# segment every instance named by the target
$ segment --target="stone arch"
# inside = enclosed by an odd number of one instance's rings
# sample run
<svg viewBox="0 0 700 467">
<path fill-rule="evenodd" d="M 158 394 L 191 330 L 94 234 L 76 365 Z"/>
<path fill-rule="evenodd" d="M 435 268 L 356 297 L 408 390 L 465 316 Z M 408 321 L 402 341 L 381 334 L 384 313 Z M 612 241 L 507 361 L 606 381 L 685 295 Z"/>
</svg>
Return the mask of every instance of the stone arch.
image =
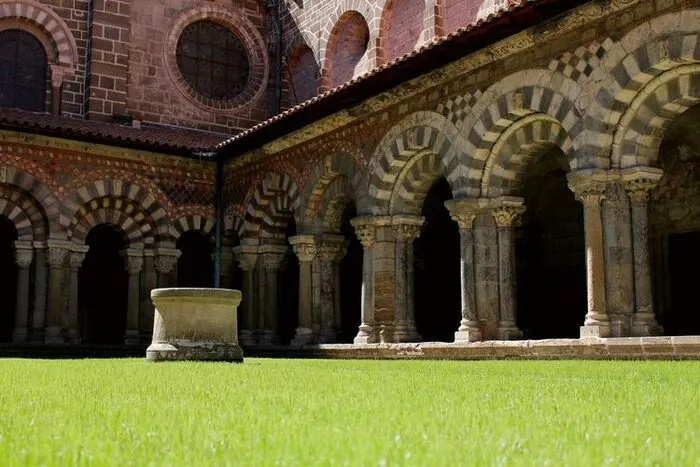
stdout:
<svg viewBox="0 0 700 467">
<path fill-rule="evenodd" d="M 403 168 L 399 177 L 400 183 L 395 184 L 389 203 L 389 214 L 394 215 L 402 214 L 415 215 L 420 215 L 423 203 L 432 186 L 445 173 L 440 155 L 430 150 L 422 150 L 413 156 Z"/>
<path fill-rule="evenodd" d="M 434 153 L 439 161 L 441 175 L 445 176 L 454 192 L 463 191 L 459 185 L 465 165 L 471 162 L 465 158 L 463 149 L 467 144 L 455 126 L 443 116 L 434 112 L 422 111 L 409 115 L 391 129 L 384 137 L 378 146 L 370 164 L 369 172 L 371 176 L 368 189 L 370 209 L 375 214 L 386 213 L 395 190 L 400 190 L 406 174 L 411 166 L 407 165 L 419 152 L 423 158 L 425 150 Z M 407 180 L 405 189 L 416 183 Z M 434 166 L 433 161 L 426 166 Z"/>
<path fill-rule="evenodd" d="M 32 202 L 36 204 L 37 211 L 41 212 L 44 219 L 45 226 L 43 236 L 47 239 L 49 235 L 55 233 L 60 229 L 58 221 L 59 217 L 59 204 L 57 199 L 52 190 L 46 185 L 29 173 L 12 166 L 8 166 L 4 167 L 0 166 L 0 181 L 4 181 L 7 185 L 20 189 Z"/>
<path fill-rule="evenodd" d="M 17 232 L 17 241 L 46 241 L 48 234 L 48 222 L 44 211 L 38 201 L 25 191 L 15 186 L 0 184 L 0 216 L 5 216 L 13 223 Z"/>
<path fill-rule="evenodd" d="M 79 62 L 79 56 L 76 41 L 64 20 L 48 7 L 34 0 L 6 0 L 0 2 L 0 29 L 16 28 L 22 29 L 35 35 L 45 46 L 49 59 L 53 64 L 65 67 L 73 73 Z"/>
<path fill-rule="evenodd" d="M 60 224 L 65 228 L 70 228 L 76 218 L 80 220 L 77 213 L 97 199 L 108 199 L 121 200 L 121 203 L 130 203 L 144 211 L 144 216 L 149 218 L 153 223 L 153 230 L 152 234 L 159 242 L 167 239 L 169 222 L 165 210 L 150 191 L 128 181 L 118 180 L 98 180 L 90 183 L 70 194 L 62 201 L 60 213 Z M 109 208 L 111 204 L 103 207 Z"/>
<path fill-rule="evenodd" d="M 128 198 L 113 196 L 104 196 L 94 198 L 83 205 L 75 212 L 68 225 L 68 239 L 79 244 L 84 244 L 91 229 L 101 224 L 107 224 L 119 227 L 124 234 L 131 248 L 152 248 L 156 242 L 160 239 L 157 232 L 157 227 L 153 219 L 141 204 Z"/>
<path fill-rule="evenodd" d="M 522 181 L 522 176 L 527 167 L 528 162 L 544 147 L 555 146 L 563 151 L 570 165 L 574 163 L 576 155 L 573 149 L 573 143 L 567 132 L 557 120 L 548 115 L 538 113 L 529 115 L 517 121 L 503 132 L 493 146 L 490 153 L 485 162 L 481 183 L 481 189 L 482 197 L 493 198 L 515 194 Z"/>
<path fill-rule="evenodd" d="M 209 218 L 198 215 L 187 215 L 181 217 L 170 225 L 169 232 L 171 238 L 176 241 L 178 240 L 183 233 L 190 231 L 200 231 L 203 235 L 208 236 L 212 235 L 216 222 L 214 219 Z"/>
<path fill-rule="evenodd" d="M 424 20 L 426 4 L 426 0 L 387 0 L 382 11 L 377 42 L 377 65 L 382 65 L 408 53 L 412 52 L 422 40 L 425 27 Z"/>
<path fill-rule="evenodd" d="M 338 176 L 333 179 L 324 190 L 318 208 L 316 217 L 312 225 L 320 233 L 337 233 L 341 230 L 342 217 L 344 209 L 354 198 L 353 190 L 347 178 L 343 176 Z"/>
<path fill-rule="evenodd" d="M 342 14 L 333 28 L 326 45 L 326 58 L 324 64 L 325 85 L 330 88 L 334 88 L 351 80 L 356 76 L 370 69 L 372 65 L 369 61 L 369 43 L 370 33 L 368 24 L 360 12 L 349 10 Z"/>
<path fill-rule="evenodd" d="M 578 149 L 575 144 L 577 135 L 581 133 L 583 126 L 582 114 L 579 110 L 581 89 L 574 81 L 550 70 L 534 69 L 516 73 L 505 78 L 488 89 L 474 105 L 472 111 L 462 123 L 460 127 L 467 136 L 464 152 L 473 156 L 465 174 L 466 180 L 460 185 L 468 187 L 466 194 L 470 196 L 481 196 L 481 184 L 484 166 L 496 143 L 504 132 L 517 121 L 532 114 L 540 114 L 549 116 L 558 122 L 572 140 L 574 153 Z M 570 160 L 571 170 L 576 170 L 582 164 L 578 157 Z"/>
<path fill-rule="evenodd" d="M 687 97 L 692 101 L 695 94 L 692 84 L 692 65 L 699 63 L 700 51 L 698 44 L 697 24 L 700 19 L 700 10 L 694 9 L 660 16 L 642 24 L 628 33 L 610 49 L 599 69 L 592 74 L 588 92 L 594 97 L 587 111 L 585 130 L 575 142 L 590 161 L 590 165 L 605 168 L 626 165 L 635 160 L 648 160 L 648 150 L 654 151 L 658 134 L 671 117 L 693 102 L 683 102 Z M 651 131 L 643 138 L 642 145 L 646 154 L 637 156 L 638 145 L 631 144 L 631 139 L 637 135 L 644 135 L 644 131 Z M 685 79 L 691 79 L 691 86 L 682 92 L 676 88 Z M 674 73 L 679 73 L 689 78 L 676 79 Z"/>
<path fill-rule="evenodd" d="M 239 231 L 242 241 L 251 244 L 262 244 L 266 241 L 273 243 L 284 239 L 284 233 L 278 230 L 284 227 L 296 211 L 299 204 L 299 192 L 296 183 L 286 174 L 271 172 L 257 185 L 246 203 L 246 212 Z"/>
<path fill-rule="evenodd" d="M 358 212 L 365 212 L 368 205 L 365 173 L 350 154 L 338 152 L 328 156 L 315 166 L 301 196 L 300 207 L 301 211 L 298 215 L 304 229 L 313 227 L 319 220 L 324 218 L 322 206 L 322 202 L 327 199 L 331 201 L 333 192 L 328 191 L 333 183 L 340 184 L 333 189 L 337 194 L 344 193 L 344 196 L 351 196 L 357 205 Z M 350 192 L 346 193 L 345 182 L 348 186 Z"/>
<path fill-rule="evenodd" d="M 335 9 L 326 22 L 324 27 L 321 32 L 319 40 L 319 63 L 323 64 L 327 63 L 329 48 L 329 41 L 334 28 L 343 15 L 347 12 L 353 11 L 361 15 L 368 26 L 369 32 L 369 45 L 366 54 L 370 69 L 376 64 L 376 52 L 375 48 L 370 46 L 376 43 L 379 30 L 379 19 L 383 5 L 383 1 L 380 1 L 375 4 L 371 2 L 358 2 L 351 0 L 343 0 L 338 3 Z"/>
</svg>

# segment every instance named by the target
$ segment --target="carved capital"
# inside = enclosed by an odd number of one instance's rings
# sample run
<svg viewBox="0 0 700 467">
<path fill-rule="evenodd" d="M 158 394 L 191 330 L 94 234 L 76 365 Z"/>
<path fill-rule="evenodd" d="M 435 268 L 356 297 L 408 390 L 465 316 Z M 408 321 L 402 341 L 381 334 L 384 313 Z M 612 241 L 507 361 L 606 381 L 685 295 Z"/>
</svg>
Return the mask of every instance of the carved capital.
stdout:
<svg viewBox="0 0 700 467">
<path fill-rule="evenodd" d="M 266 252 L 260 254 L 260 265 L 263 270 L 268 271 L 278 271 L 284 258 L 284 253 L 278 252 Z"/>
<path fill-rule="evenodd" d="M 488 204 L 488 200 L 468 199 L 460 199 L 456 200 L 450 200 L 445 202 L 445 206 L 449 211 L 452 219 L 458 224 L 460 231 L 470 230 L 473 229 L 474 221 L 478 217 L 480 210 Z"/>
<path fill-rule="evenodd" d="M 300 262 L 310 262 L 314 260 L 318 252 L 315 244 L 307 243 L 301 243 L 293 246 L 293 249 Z"/>
<path fill-rule="evenodd" d="M 61 88 L 64 78 L 64 77 L 71 74 L 71 70 L 63 66 L 57 65 L 51 65 L 50 72 L 51 70 L 51 82 L 53 88 Z"/>
<path fill-rule="evenodd" d="M 634 167 L 623 170 L 622 175 L 623 185 L 631 201 L 636 202 L 644 203 L 648 202 L 650 192 L 657 187 L 663 173 L 661 169 L 650 167 Z"/>
<path fill-rule="evenodd" d="M 24 269 L 29 268 L 32 262 L 34 255 L 34 250 L 30 248 L 17 248 L 15 251 L 15 261 L 18 267 Z"/>
<path fill-rule="evenodd" d="M 421 225 L 409 224 L 393 224 L 393 230 L 394 238 L 399 242 L 409 243 L 413 241 L 420 236 L 421 229 Z"/>
<path fill-rule="evenodd" d="M 48 251 L 47 258 L 47 262 L 50 268 L 60 268 L 64 265 L 66 257 L 69 252 L 68 248 L 64 247 L 54 246 L 49 246 Z"/>
<path fill-rule="evenodd" d="M 324 241 L 321 245 L 319 253 L 321 260 L 331 262 L 337 262 L 341 260 L 345 256 L 346 252 L 346 248 L 344 240 L 342 242 L 334 241 Z"/>
<path fill-rule="evenodd" d="M 77 270 L 81 267 L 84 260 L 86 256 L 86 252 L 80 251 L 71 251 L 69 259 L 70 269 Z"/>
<path fill-rule="evenodd" d="M 131 275 L 135 275 L 140 273 L 143 267 L 144 259 L 142 256 L 126 256 L 125 261 L 126 268 L 130 276 Z"/>
<path fill-rule="evenodd" d="M 584 207 L 597 206 L 604 200 L 609 189 L 609 184 L 617 182 L 616 177 L 612 178 L 607 172 L 599 171 L 582 171 L 567 175 L 569 187 L 579 201 L 583 203 Z"/>
<path fill-rule="evenodd" d="M 174 256 L 168 255 L 158 255 L 155 257 L 154 264 L 155 268 L 159 273 L 166 274 L 173 272 L 175 266 L 178 258 Z"/>
<path fill-rule="evenodd" d="M 522 215 L 525 211 L 525 206 L 498 206 L 493 209 L 492 214 L 498 227 L 509 227 L 516 226 L 520 221 Z"/>
</svg>

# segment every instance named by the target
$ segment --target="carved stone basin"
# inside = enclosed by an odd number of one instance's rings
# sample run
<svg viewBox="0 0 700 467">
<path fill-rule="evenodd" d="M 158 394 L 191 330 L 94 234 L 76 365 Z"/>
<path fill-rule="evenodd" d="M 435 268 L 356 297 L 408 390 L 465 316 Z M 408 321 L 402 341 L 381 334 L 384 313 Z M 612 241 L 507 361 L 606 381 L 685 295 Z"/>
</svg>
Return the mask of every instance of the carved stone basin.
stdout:
<svg viewBox="0 0 700 467">
<path fill-rule="evenodd" d="M 238 343 L 237 310 L 242 298 L 241 292 L 236 290 L 196 288 L 167 288 L 151 290 L 151 298 L 155 306 L 154 327 L 152 342 L 148 348 L 146 357 L 148 361 L 197 360 L 243 362 L 243 353 Z"/>
</svg>

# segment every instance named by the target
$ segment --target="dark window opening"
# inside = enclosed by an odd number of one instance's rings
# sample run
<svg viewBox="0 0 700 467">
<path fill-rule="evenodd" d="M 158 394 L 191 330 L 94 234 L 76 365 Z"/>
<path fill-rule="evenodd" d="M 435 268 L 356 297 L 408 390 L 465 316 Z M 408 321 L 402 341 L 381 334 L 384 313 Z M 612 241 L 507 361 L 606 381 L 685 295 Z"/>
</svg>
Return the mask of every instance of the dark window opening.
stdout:
<svg viewBox="0 0 700 467">
<path fill-rule="evenodd" d="M 8 107 L 41 112 L 45 111 L 47 78 L 47 56 L 42 44 L 35 37 L 28 33 L 20 30 L 5 30 L 0 33 L 0 107 Z"/>
</svg>

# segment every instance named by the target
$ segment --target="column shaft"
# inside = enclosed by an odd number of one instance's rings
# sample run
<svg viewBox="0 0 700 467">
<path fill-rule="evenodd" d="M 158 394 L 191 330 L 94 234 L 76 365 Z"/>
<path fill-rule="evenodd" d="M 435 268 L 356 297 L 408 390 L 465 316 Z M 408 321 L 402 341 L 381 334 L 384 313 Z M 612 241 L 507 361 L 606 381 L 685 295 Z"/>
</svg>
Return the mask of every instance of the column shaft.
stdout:
<svg viewBox="0 0 700 467">
<path fill-rule="evenodd" d="M 46 319 L 47 289 L 47 280 L 46 249 L 44 245 L 35 250 L 36 255 L 35 264 L 34 289 L 34 299 L 31 340 L 36 343 L 43 342 Z"/>
<path fill-rule="evenodd" d="M 495 208 L 493 213 L 498 229 L 498 261 L 499 283 L 499 302 L 500 316 L 498 330 L 499 338 L 503 340 L 517 339 L 523 336 L 516 325 L 517 287 L 515 269 L 515 250 L 513 230 L 523 212 L 522 201 L 510 201 L 506 204 Z"/>
<path fill-rule="evenodd" d="M 18 267 L 16 296 L 15 319 L 13 335 L 13 342 L 18 343 L 27 343 L 29 332 L 28 326 L 29 322 L 29 298 L 30 276 L 30 268 L 33 256 L 33 251 L 31 247 L 26 249 L 17 249 L 15 253 L 15 261 Z"/>
<path fill-rule="evenodd" d="M 62 298 L 62 287 L 63 269 L 66 256 L 68 252 L 67 248 L 57 247 L 50 247 L 49 252 L 49 266 L 47 316 L 45 342 L 47 344 L 63 344 L 64 340 L 61 332 L 62 316 L 61 318 Z"/>
</svg>

